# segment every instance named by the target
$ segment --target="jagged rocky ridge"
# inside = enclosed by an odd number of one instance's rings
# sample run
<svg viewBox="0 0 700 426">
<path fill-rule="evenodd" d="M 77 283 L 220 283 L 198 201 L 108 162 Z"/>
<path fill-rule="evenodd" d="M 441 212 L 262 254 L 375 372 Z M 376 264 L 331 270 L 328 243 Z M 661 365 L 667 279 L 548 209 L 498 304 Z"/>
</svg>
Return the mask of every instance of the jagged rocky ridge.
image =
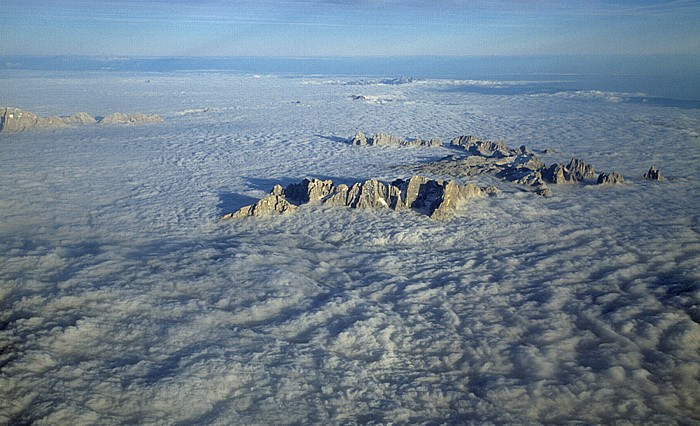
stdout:
<svg viewBox="0 0 700 426">
<path fill-rule="evenodd" d="M 397 85 L 408 84 L 413 83 L 420 80 L 414 78 L 405 76 L 402 76 L 397 78 L 386 78 L 379 80 L 368 80 L 362 79 L 354 81 L 344 82 L 341 84 L 346 85 L 357 85 L 361 86 L 368 85 L 378 85 L 376 84 L 385 85 Z"/>
<path fill-rule="evenodd" d="M 404 139 L 400 137 L 383 133 L 376 134 L 368 138 L 359 130 L 354 137 L 350 141 L 351 144 L 357 146 L 442 146 L 441 140 L 437 139 L 421 140 L 420 138 L 410 139 Z"/>
<path fill-rule="evenodd" d="M 449 146 L 469 154 L 465 155 L 452 155 L 432 163 L 412 167 L 417 173 L 454 177 L 466 177 L 489 173 L 494 174 L 504 180 L 531 188 L 540 195 L 549 196 L 552 190 L 546 184 L 555 184 L 587 182 L 609 185 L 624 183 L 624 178 L 616 172 L 596 174 L 594 167 L 579 159 L 573 159 L 567 164 L 557 163 L 547 166 L 531 151 L 523 145 L 516 149 L 509 148 L 503 141 L 490 141 L 470 136 L 459 136 L 451 140 Z M 424 143 L 420 138 L 407 141 L 395 136 L 380 134 L 367 139 L 362 132 L 358 132 L 349 142 L 353 145 L 441 146 L 441 141 Z"/>
<path fill-rule="evenodd" d="M 252 217 L 293 212 L 299 205 L 310 203 L 357 208 L 389 208 L 394 210 L 409 209 L 418 210 L 436 219 L 449 218 L 461 201 L 486 194 L 495 194 L 499 190 L 493 186 L 482 188 L 472 184 L 459 184 L 451 180 L 432 180 L 423 176 L 415 175 L 408 180 L 399 179 L 389 184 L 373 179 L 350 186 L 344 184 L 334 185 L 331 180 L 305 179 L 299 183 L 289 185 L 284 189 L 277 184 L 269 195 L 252 205 L 246 206 L 235 212 L 224 215 L 222 219 Z M 553 194 L 547 184 L 561 184 L 587 182 L 602 185 L 624 184 L 624 177 L 616 172 L 596 174 L 595 168 L 579 159 L 573 159 L 567 164 L 557 163 L 547 166 L 531 151 L 523 145 L 516 149 L 509 148 L 504 142 L 483 140 L 474 136 L 460 136 L 451 140 L 450 147 L 465 151 L 468 155 L 451 155 L 432 163 L 414 166 L 414 170 L 428 174 L 455 177 L 468 177 L 487 173 L 495 175 L 501 179 L 531 188 L 535 193 L 545 196 Z M 434 139 L 425 142 L 420 139 L 405 140 L 399 137 L 380 133 L 368 138 L 360 130 L 349 142 L 353 145 L 442 146 L 440 140 Z M 663 179 L 657 168 L 653 167 L 643 176 L 647 179 L 656 180 Z"/>
<path fill-rule="evenodd" d="M 76 125 L 99 124 L 135 124 L 158 123 L 165 121 L 156 114 L 150 115 L 138 113 L 124 114 L 126 113 L 114 113 L 98 119 L 84 112 L 80 112 L 69 116 L 59 116 L 42 117 L 30 112 L 16 108 L 8 107 L 0 108 L 0 132 L 19 132 L 35 128 L 58 128 Z"/>
<path fill-rule="evenodd" d="M 223 219 L 261 216 L 293 212 L 300 204 L 319 204 L 357 208 L 388 208 L 394 210 L 413 209 L 439 220 L 449 218 L 460 203 L 468 199 L 498 192 L 494 187 L 482 188 L 472 184 L 461 185 L 453 181 L 432 180 L 422 176 L 414 176 L 407 180 L 398 179 L 389 184 L 373 179 L 350 186 L 343 184 L 335 185 L 331 180 L 305 179 L 298 183 L 289 185 L 283 189 L 280 185 L 276 185 L 269 195 L 252 205 L 244 207 L 235 212 L 224 215 Z"/>
</svg>

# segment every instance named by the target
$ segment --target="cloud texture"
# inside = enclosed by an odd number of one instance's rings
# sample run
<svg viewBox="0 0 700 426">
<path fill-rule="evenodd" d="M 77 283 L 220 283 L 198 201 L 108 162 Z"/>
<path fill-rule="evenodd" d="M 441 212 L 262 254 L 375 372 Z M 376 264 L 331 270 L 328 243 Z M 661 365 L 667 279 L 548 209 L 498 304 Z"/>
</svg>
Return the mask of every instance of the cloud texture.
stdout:
<svg viewBox="0 0 700 426">
<path fill-rule="evenodd" d="M 4 422 L 134 424 L 412 423 L 690 423 L 700 421 L 700 238 L 698 152 L 699 111 L 620 103 L 611 94 L 591 93 L 488 95 L 443 89 L 455 82 L 423 81 L 399 86 L 338 84 L 338 80 L 241 76 L 222 73 L 52 75 L 27 73 L 3 78 L 4 100 L 43 115 L 88 111 L 97 115 L 117 110 L 159 113 L 166 124 L 140 127 L 86 127 L 0 136 L 0 345 L 0 415 Z M 440 223 L 411 212 L 358 211 L 310 206 L 287 217 L 235 222 L 219 222 L 218 216 L 263 195 L 274 185 L 313 175 L 341 181 L 405 177 L 410 165 L 450 154 L 446 148 L 353 147 L 337 140 L 359 130 L 444 138 L 471 133 L 537 149 L 554 148 L 546 162 L 581 157 L 602 169 L 621 171 L 628 183 L 618 187 L 556 186 L 550 200 L 504 186 L 502 196 L 469 201 L 452 221 Z M 669 178 L 665 183 L 644 182 L 640 176 L 654 163 Z M 358 92 L 392 101 L 371 103 L 351 99 Z M 502 82 L 468 82 L 502 87 Z"/>
</svg>

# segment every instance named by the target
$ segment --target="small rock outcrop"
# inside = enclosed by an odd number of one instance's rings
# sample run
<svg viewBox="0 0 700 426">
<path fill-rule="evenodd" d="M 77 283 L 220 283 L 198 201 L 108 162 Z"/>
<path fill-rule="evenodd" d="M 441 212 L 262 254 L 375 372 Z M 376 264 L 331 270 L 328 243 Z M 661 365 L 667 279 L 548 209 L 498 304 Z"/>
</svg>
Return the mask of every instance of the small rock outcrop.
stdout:
<svg viewBox="0 0 700 426">
<path fill-rule="evenodd" d="M 601 173 L 598 177 L 597 184 L 602 185 L 610 185 L 621 184 L 625 182 L 623 176 L 616 172 L 612 172 L 610 173 Z"/>
<path fill-rule="evenodd" d="M 660 170 L 653 166 L 643 175 L 644 179 L 651 180 L 661 181 L 665 179 L 662 175 Z"/>
<path fill-rule="evenodd" d="M 364 146 L 368 145 L 368 142 L 366 137 L 363 132 L 359 131 L 358 131 L 355 136 L 351 139 L 350 143 L 355 146 Z"/>
<path fill-rule="evenodd" d="M 480 138 L 470 135 L 466 136 L 460 136 L 455 138 L 450 142 L 450 146 L 455 147 L 459 147 L 469 152 L 474 155 L 485 157 L 507 157 L 515 154 L 515 152 L 510 150 L 503 141 L 497 141 L 481 140 Z"/>
<path fill-rule="evenodd" d="M 424 141 L 419 138 L 411 139 L 404 139 L 400 137 L 383 133 L 375 134 L 372 137 L 368 138 L 359 130 L 354 137 L 350 139 L 350 144 L 357 146 L 427 146 L 431 147 L 436 146 L 442 146 L 442 142 L 438 139 L 430 139 Z"/>
<path fill-rule="evenodd" d="M 266 216 L 276 214 L 282 214 L 294 211 L 297 207 L 286 200 L 283 196 L 272 194 L 252 205 L 244 207 L 233 213 L 226 214 L 221 218 L 223 219 Z"/>
<path fill-rule="evenodd" d="M 584 161 L 577 159 L 572 159 L 567 166 L 560 163 L 555 163 L 543 171 L 543 176 L 548 182 L 556 184 L 582 182 L 596 177 L 594 166 L 586 164 Z"/>
<path fill-rule="evenodd" d="M 104 124 L 135 124 L 158 123 L 163 122 L 163 119 L 157 115 L 147 115 L 139 113 L 129 114 L 115 113 L 98 120 L 87 113 L 81 112 L 68 116 L 52 116 L 44 118 L 33 113 L 16 108 L 8 107 L 0 108 L 0 132 L 20 132 L 32 129 L 43 129 L 58 128 L 79 125 L 87 125 L 99 123 Z"/>
<path fill-rule="evenodd" d="M 349 186 L 344 184 L 334 185 L 331 180 L 305 179 L 298 183 L 289 185 L 283 189 L 280 185 L 276 185 L 268 196 L 253 205 L 244 207 L 235 212 L 223 216 L 223 219 L 251 217 L 292 212 L 299 205 L 310 203 L 361 209 L 366 208 L 388 208 L 394 210 L 413 209 L 438 220 L 442 220 L 451 217 L 458 205 L 468 199 L 498 192 L 494 187 L 482 188 L 472 184 L 461 185 L 452 181 L 432 180 L 422 176 L 414 176 L 407 180 L 398 179 L 391 183 L 385 183 L 372 179 Z"/>
</svg>

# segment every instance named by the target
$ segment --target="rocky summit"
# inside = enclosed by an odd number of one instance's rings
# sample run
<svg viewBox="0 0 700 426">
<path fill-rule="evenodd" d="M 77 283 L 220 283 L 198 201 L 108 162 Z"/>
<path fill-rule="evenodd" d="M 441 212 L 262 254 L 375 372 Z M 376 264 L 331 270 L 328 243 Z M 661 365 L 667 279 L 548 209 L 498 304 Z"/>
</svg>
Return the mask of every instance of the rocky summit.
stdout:
<svg viewBox="0 0 700 426">
<path fill-rule="evenodd" d="M 623 176 L 616 172 L 609 173 L 602 173 L 598 176 L 597 183 L 600 185 L 611 185 L 624 183 L 624 179 Z"/>
<path fill-rule="evenodd" d="M 642 176 L 646 179 L 649 180 L 655 180 L 660 181 L 664 180 L 660 170 L 653 166 Z"/>
<path fill-rule="evenodd" d="M 0 132 L 20 132 L 32 129 L 42 129 L 59 128 L 78 125 L 101 124 L 135 124 L 158 123 L 163 122 L 163 119 L 157 115 L 149 115 L 138 113 L 127 114 L 121 113 L 114 113 L 100 119 L 99 120 L 85 112 L 81 112 L 68 116 L 58 116 L 42 117 L 30 112 L 16 108 L 8 107 L 0 108 Z"/>
<path fill-rule="evenodd" d="M 430 146 L 428 147 L 437 146 L 442 146 L 442 141 L 438 139 L 431 139 L 423 140 L 419 138 L 408 139 L 404 139 L 398 136 L 390 135 L 383 133 L 374 134 L 372 137 L 367 138 L 362 131 L 358 131 L 354 137 L 348 140 L 352 145 L 359 146 Z"/>
<path fill-rule="evenodd" d="M 470 134 L 469 136 L 460 136 L 455 138 L 450 142 L 450 146 L 454 147 L 458 147 L 475 155 L 486 157 L 508 157 L 516 153 L 512 151 L 501 141 L 493 141 L 483 140 Z"/>
<path fill-rule="evenodd" d="M 493 174 L 502 179 L 525 187 L 540 195 L 549 196 L 553 193 L 546 185 L 550 184 L 595 183 L 603 185 L 622 183 L 625 179 L 618 173 L 614 172 L 597 175 L 594 167 L 580 159 L 572 158 L 568 164 L 558 163 L 547 166 L 530 150 L 523 145 L 516 149 L 510 148 L 501 141 L 482 140 L 474 135 L 455 137 L 450 143 L 450 147 L 455 148 L 460 154 L 451 155 L 432 163 L 409 166 L 408 168 L 414 172 L 433 175 L 456 177 L 466 177 L 487 174 Z M 651 169 L 645 176 L 655 176 Z"/>
<path fill-rule="evenodd" d="M 398 179 L 389 184 L 372 179 L 349 186 L 345 184 L 334 185 L 331 180 L 305 179 L 298 183 L 292 184 L 283 189 L 280 185 L 276 185 L 270 194 L 253 205 L 244 207 L 235 212 L 224 215 L 222 219 L 250 217 L 288 213 L 294 211 L 297 206 L 304 204 L 320 204 L 361 209 L 366 208 L 386 208 L 394 210 L 412 209 L 438 220 L 450 218 L 459 204 L 468 199 L 485 195 L 494 194 L 499 191 L 492 187 L 482 188 L 472 184 L 461 185 L 453 181 L 432 180 L 422 176 L 414 176 L 407 180 Z"/>
</svg>

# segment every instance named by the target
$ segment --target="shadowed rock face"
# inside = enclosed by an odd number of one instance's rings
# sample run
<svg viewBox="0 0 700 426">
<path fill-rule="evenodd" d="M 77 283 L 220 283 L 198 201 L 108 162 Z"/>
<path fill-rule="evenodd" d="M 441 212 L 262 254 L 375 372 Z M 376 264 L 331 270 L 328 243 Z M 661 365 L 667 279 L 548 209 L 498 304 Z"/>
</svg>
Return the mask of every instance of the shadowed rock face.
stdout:
<svg viewBox="0 0 700 426">
<path fill-rule="evenodd" d="M 139 113 L 129 114 L 119 113 L 115 113 L 98 120 L 85 112 L 81 112 L 68 116 L 57 117 L 53 116 L 44 118 L 30 112 L 15 108 L 5 107 L 0 110 L 0 131 L 5 132 L 19 132 L 32 129 L 51 128 L 58 128 L 75 125 L 82 125 L 99 123 L 102 124 L 135 124 L 158 123 L 163 122 L 163 119 L 157 115 L 147 115 Z"/>
<path fill-rule="evenodd" d="M 224 219 L 262 216 L 292 212 L 301 204 L 311 203 L 353 208 L 388 208 L 393 210 L 412 209 L 438 220 L 450 218 L 459 204 L 467 199 L 499 192 L 495 187 L 481 188 L 472 184 L 461 185 L 451 180 L 432 180 L 420 175 L 415 175 L 407 180 L 398 179 L 389 184 L 372 179 L 349 186 L 344 184 L 334 185 L 331 180 L 305 179 L 298 183 L 291 184 L 284 188 L 276 184 L 270 194 L 253 205 L 244 207 L 237 211 L 223 216 Z M 472 136 L 461 136 L 451 140 L 451 146 L 468 152 L 467 156 L 452 155 L 435 162 L 415 167 L 431 174 L 465 177 L 488 173 L 492 173 L 504 180 L 528 187 L 537 195 L 552 196 L 548 183 L 556 184 L 584 182 L 596 179 L 595 168 L 579 159 L 572 159 L 567 165 L 556 163 L 548 167 L 525 146 L 510 150 L 503 142 L 484 141 Z M 398 137 L 380 134 L 368 139 L 359 131 L 352 140 L 352 145 L 408 145 Z M 615 172 L 598 174 L 597 184 L 606 185 L 624 183 L 624 178 Z M 661 179 L 660 172 L 653 167 L 644 176 L 648 179 Z M 409 143 L 422 144 L 419 138 Z"/>
<path fill-rule="evenodd" d="M 414 167 L 418 172 L 445 176 L 464 177 L 490 173 L 494 174 L 500 178 L 532 189 L 535 193 L 547 196 L 551 195 L 551 190 L 547 187 L 547 183 L 559 184 L 592 181 L 598 177 L 593 166 L 579 159 L 572 159 L 567 165 L 556 163 L 548 167 L 532 152 L 524 144 L 516 149 L 509 148 L 504 142 L 484 140 L 472 135 L 463 135 L 452 139 L 449 146 L 461 152 L 467 152 L 467 156 L 450 156 L 435 162 Z M 422 145 L 434 146 L 432 140 L 426 143 L 419 139 L 405 141 L 397 137 L 380 134 L 368 139 L 361 131 L 350 141 L 354 145 Z M 600 180 L 601 184 L 622 183 L 623 177 L 613 172 Z"/>
<path fill-rule="evenodd" d="M 653 166 L 642 176 L 646 179 L 649 180 L 655 180 L 659 181 L 664 180 L 664 179 L 660 171 L 660 170 Z"/>
<path fill-rule="evenodd" d="M 414 176 L 407 180 L 397 180 L 389 184 L 372 179 L 349 186 L 344 184 L 334 185 L 331 180 L 305 179 L 299 183 L 290 185 L 283 189 L 277 184 L 269 195 L 252 206 L 245 206 L 236 212 L 225 215 L 223 219 L 250 217 L 294 212 L 295 206 L 308 203 L 317 203 L 350 208 L 388 208 L 393 210 L 412 209 L 426 214 L 435 219 L 442 220 L 451 217 L 458 205 L 464 200 L 497 192 L 496 188 L 481 188 L 471 184 L 461 185 L 452 181 L 432 180 L 422 176 Z"/>
<path fill-rule="evenodd" d="M 486 157 L 506 157 L 516 154 L 512 151 L 501 141 L 494 141 L 482 140 L 474 136 L 468 135 L 470 136 L 460 136 L 453 139 L 450 144 L 453 147 L 459 147 L 475 155 Z"/>
<path fill-rule="evenodd" d="M 568 165 L 564 165 L 559 163 L 554 164 L 544 171 L 543 174 L 544 178 L 549 182 L 556 184 L 582 182 L 596 177 L 594 166 L 586 164 L 584 161 L 577 159 L 572 159 Z"/>
<path fill-rule="evenodd" d="M 596 181 L 600 185 L 611 185 L 624 183 L 624 179 L 622 175 L 621 175 L 616 172 L 609 173 L 601 173 Z"/>
<path fill-rule="evenodd" d="M 420 173 L 456 177 L 465 177 L 483 174 L 494 174 L 501 179 L 530 188 L 539 195 L 549 196 L 553 194 L 546 184 L 560 184 L 593 181 L 597 178 L 598 184 L 608 184 L 621 183 L 625 180 L 616 171 L 601 177 L 596 175 L 595 168 L 579 159 L 573 159 L 567 164 L 555 163 L 548 167 L 533 153 L 524 145 L 516 149 L 509 148 L 502 142 L 498 141 L 494 142 L 482 140 L 474 136 L 459 136 L 451 141 L 450 146 L 468 152 L 467 156 L 452 155 L 432 163 L 410 167 Z"/>
</svg>

